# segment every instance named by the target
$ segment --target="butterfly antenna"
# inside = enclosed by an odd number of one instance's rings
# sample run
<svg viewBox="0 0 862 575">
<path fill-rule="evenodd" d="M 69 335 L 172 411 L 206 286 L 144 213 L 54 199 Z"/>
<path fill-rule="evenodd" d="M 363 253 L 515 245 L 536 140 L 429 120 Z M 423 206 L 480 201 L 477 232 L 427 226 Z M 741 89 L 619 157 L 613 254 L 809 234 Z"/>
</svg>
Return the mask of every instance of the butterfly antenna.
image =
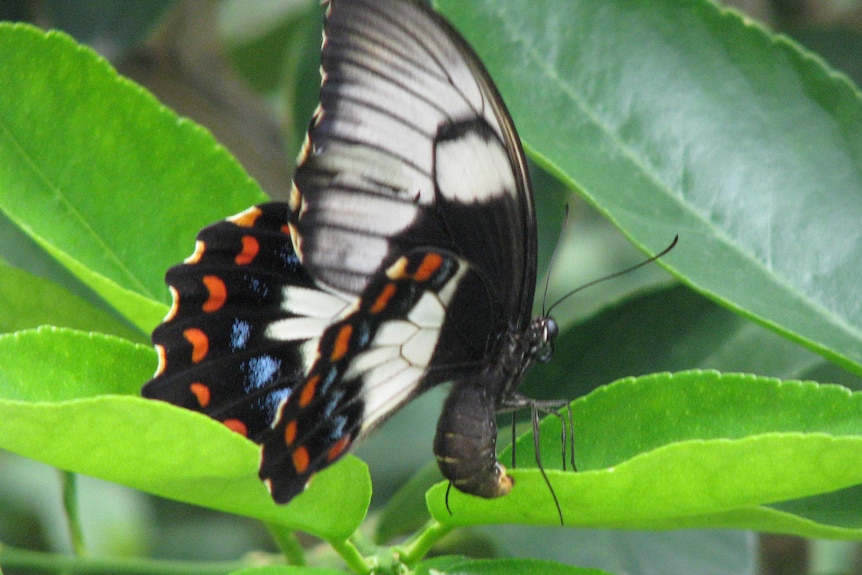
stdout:
<svg viewBox="0 0 862 575">
<path fill-rule="evenodd" d="M 586 289 L 609 280 L 626 274 L 632 272 L 653 262 L 664 256 L 672 250 L 678 244 L 679 235 L 677 234 L 669 245 L 659 253 L 637 264 L 625 269 L 597 279 L 589 282 L 567 293 L 550 307 L 543 315 L 549 315 L 554 308 L 570 297 Z"/>
<path fill-rule="evenodd" d="M 568 224 L 570 207 L 568 203 L 565 206 L 564 218 L 560 233 L 551 258 L 545 280 L 545 283 L 542 300 L 542 315 L 546 317 L 545 309 L 549 288 L 549 284 L 551 273 L 553 270 Z"/>
</svg>

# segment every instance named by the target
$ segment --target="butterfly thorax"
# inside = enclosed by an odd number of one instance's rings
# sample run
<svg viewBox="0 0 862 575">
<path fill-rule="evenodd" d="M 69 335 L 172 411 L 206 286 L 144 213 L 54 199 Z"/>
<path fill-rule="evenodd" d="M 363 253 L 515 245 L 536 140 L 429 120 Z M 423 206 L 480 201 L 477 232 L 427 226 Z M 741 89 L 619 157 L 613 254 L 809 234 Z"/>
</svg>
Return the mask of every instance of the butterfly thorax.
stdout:
<svg viewBox="0 0 862 575">
<path fill-rule="evenodd" d="M 554 342 L 559 331 L 556 321 L 547 315 L 533 318 L 526 329 L 510 327 L 504 335 L 495 361 L 490 362 L 483 377 L 490 381 L 496 381 L 500 383 L 495 395 L 497 407 L 506 407 L 511 403 L 507 400 L 512 398 L 524 377 L 536 362 L 545 363 L 550 360 L 554 349 Z"/>
</svg>

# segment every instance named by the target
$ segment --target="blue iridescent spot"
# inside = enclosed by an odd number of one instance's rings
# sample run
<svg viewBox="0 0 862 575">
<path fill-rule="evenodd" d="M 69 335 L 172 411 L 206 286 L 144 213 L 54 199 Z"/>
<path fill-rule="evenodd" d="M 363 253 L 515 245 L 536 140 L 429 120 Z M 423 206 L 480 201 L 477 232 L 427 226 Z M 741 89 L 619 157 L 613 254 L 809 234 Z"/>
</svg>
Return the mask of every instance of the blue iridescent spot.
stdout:
<svg viewBox="0 0 862 575">
<path fill-rule="evenodd" d="M 246 382 L 245 391 L 250 392 L 270 384 L 281 369 L 281 360 L 268 355 L 261 355 L 263 356 L 253 357 L 243 364 L 241 368 L 246 375 Z"/>
<path fill-rule="evenodd" d="M 244 278 L 251 292 L 258 296 L 262 299 L 266 298 L 269 292 L 269 287 L 267 283 L 253 276 L 247 274 Z"/>
<path fill-rule="evenodd" d="M 332 419 L 332 426 L 330 432 L 330 437 L 332 440 L 336 440 L 340 438 L 344 435 L 344 429 L 347 422 L 347 416 L 343 414 L 339 415 Z"/>
<path fill-rule="evenodd" d="M 264 406 L 266 413 L 270 414 L 270 417 L 275 417 L 279 406 L 292 395 L 292 388 L 281 388 L 267 394 L 264 399 Z"/>
<path fill-rule="evenodd" d="M 331 418 L 332 414 L 339 403 L 344 394 L 344 390 L 335 390 L 330 396 L 330 400 L 325 407 L 323 413 L 324 418 L 328 419 Z"/>
<path fill-rule="evenodd" d="M 338 377 L 339 373 L 337 367 L 333 365 L 329 370 L 325 377 L 323 378 L 318 391 L 319 394 L 324 395 L 326 394 L 330 386 L 335 382 Z"/>
<path fill-rule="evenodd" d="M 237 351 L 245 348 L 249 340 L 251 333 L 251 325 L 246 321 L 236 319 L 231 328 L 230 344 L 232 351 Z"/>
<path fill-rule="evenodd" d="M 358 337 L 358 349 L 365 349 L 370 342 L 371 338 L 371 326 L 367 320 L 358 320 L 357 330 L 359 334 Z"/>
</svg>

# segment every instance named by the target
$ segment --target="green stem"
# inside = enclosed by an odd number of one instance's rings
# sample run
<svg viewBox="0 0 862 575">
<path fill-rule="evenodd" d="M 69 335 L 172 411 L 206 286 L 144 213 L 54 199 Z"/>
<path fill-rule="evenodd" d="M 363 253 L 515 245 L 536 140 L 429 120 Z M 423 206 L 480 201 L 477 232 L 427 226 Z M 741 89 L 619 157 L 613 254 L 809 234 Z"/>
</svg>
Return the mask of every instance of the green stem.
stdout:
<svg viewBox="0 0 862 575">
<path fill-rule="evenodd" d="M 443 525 L 432 519 L 426 525 L 412 540 L 398 548 L 401 561 L 408 565 L 414 565 L 424 558 L 434 545 L 451 531 L 452 527 Z"/>
<path fill-rule="evenodd" d="M 159 561 L 144 559 L 77 557 L 73 556 L 38 552 L 0 545 L 0 568 L 24 572 L 29 571 L 39 573 L 60 573 L 96 575 L 222 575 L 250 566 L 248 563 L 234 562 L 210 563 L 167 561 Z"/>
<path fill-rule="evenodd" d="M 371 572 L 375 565 L 370 564 L 350 540 L 342 541 L 327 541 L 345 562 L 351 570 L 360 575 L 366 575 Z"/>
<path fill-rule="evenodd" d="M 63 483 L 63 504 L 70 536 L 72 549 L 75 555 L 79 557 L 83 557 L 87 556 L 86 544 L 85 544 L 82 526 L 80 521 L 79 508 L 77 496 L 77 474 L 66 471 L 62 471 Z"/>
<path fill-rule="evenodd" d="M 274 539 L 276 544 L 289 565 L 302 566 L 306 565 L 306 560 L 304 550 L 301 544 L 297 538 L 294 531 L 288 529 L 278 524 L 267 522 L 266 525 Z"/>
</svg>

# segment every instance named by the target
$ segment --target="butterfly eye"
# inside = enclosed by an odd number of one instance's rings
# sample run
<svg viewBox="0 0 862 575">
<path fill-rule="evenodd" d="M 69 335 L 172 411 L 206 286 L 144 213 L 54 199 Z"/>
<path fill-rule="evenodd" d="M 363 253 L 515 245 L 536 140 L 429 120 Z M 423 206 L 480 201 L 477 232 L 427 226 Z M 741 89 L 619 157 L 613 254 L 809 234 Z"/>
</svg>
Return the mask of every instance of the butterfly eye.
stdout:
<svg viewBox="0 0 862 575">
<path fill-rule="evenodd" d="M 553 318 L 549 317 L 545 319 L 543 326 L 544 327 L 543 340 L 549 343 L 553 343 L 559 334 L 559 327 L 556 321 Z"/>
</svg>

